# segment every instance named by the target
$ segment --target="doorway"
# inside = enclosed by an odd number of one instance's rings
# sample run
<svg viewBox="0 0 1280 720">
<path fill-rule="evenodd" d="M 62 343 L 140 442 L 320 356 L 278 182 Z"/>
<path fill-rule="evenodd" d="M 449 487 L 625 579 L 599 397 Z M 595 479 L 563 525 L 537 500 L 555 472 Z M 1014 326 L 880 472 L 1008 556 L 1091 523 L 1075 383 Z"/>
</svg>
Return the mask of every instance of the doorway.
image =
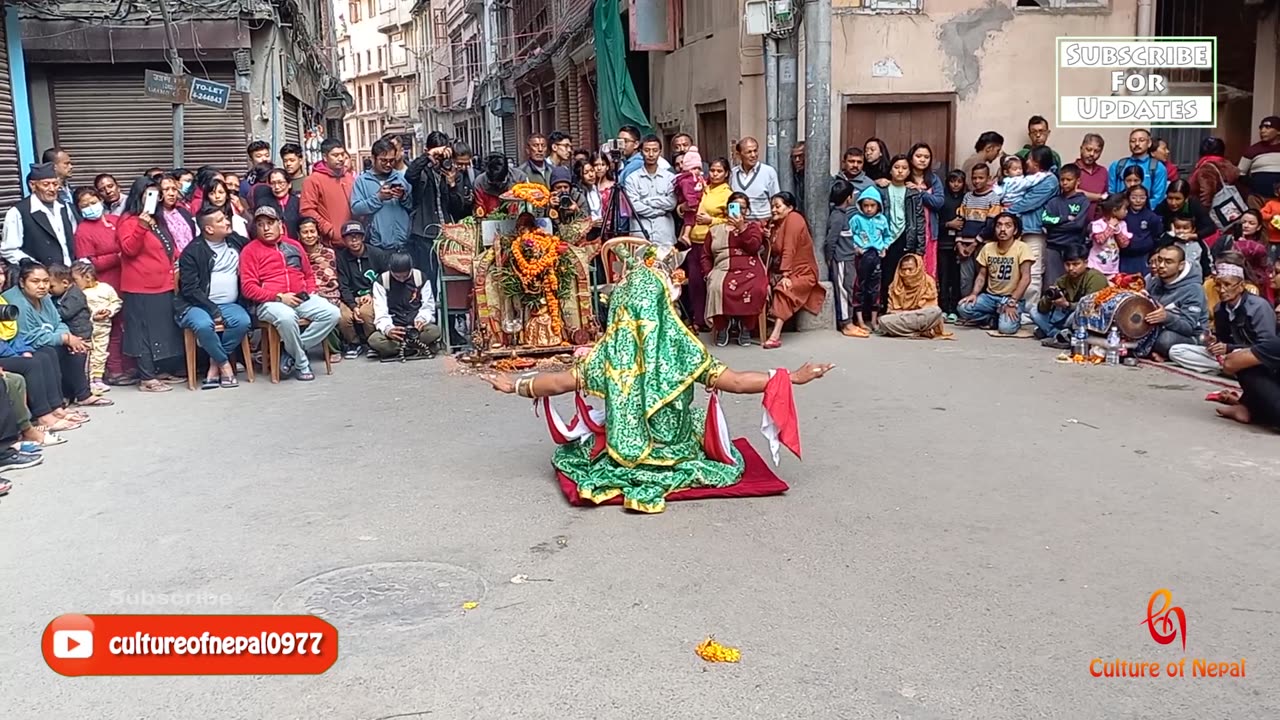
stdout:
<svg viewBox="0 0 1280 720">
<path fill-rule="evenodd" d="M 697 117 L 696 141 L 703 159 L 708 163 L 720 157 L 731 158 L 726 105 L 724 101 L 696 105 Z"/>
<path fill-rule="evenodd" d="M 920 142 L 927 143 L 933 151 L 934 173 L 944 174 L 954 162 L 954 120 L 955 102 L 953 94 L 936 95 L 870 95 L 847 98 L 841 152 L 848 147 L 862 147 L 867 139 L 877 136 L 887 144 L 891 155 L 907 152 L 913 144 Z"/>
</svg>

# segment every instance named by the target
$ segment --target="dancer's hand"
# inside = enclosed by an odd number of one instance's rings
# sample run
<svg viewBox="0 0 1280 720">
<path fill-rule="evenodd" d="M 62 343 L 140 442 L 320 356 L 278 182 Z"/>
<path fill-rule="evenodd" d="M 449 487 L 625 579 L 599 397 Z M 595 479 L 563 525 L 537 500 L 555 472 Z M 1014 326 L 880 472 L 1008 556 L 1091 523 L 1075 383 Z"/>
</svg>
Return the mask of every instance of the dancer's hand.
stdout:
<svg viewBox="0 0 1280 720">
<path fill-rule="evenodd" d="M 809 363 L 805 363 L 802 367 L 791 373 L 792 383 L 796 385 L 803 385 L 815 379 L 823 377 L 827 372 L 834 368 L 834 364 L 824 363 L 817 364 Z"/>
<path fill-rule="evenodd" d="M 496 391 L 508 394 L 514 394 L 516 390 L 515 381 L 510 375 L 504 374 L 488 374 L 486 375 L 481 375 L 481 379 L 489 383 Z"/>
</svg>

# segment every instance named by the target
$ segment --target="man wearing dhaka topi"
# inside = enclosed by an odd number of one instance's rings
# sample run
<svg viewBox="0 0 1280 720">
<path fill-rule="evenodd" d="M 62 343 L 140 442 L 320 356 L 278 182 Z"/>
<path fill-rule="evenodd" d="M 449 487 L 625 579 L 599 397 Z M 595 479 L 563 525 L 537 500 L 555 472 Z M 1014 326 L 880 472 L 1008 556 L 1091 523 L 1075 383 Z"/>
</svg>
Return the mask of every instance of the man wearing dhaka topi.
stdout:
<svg viewBox="0 0 1280 720">
<path fill-rule="evenodd" d="M 601 505 L 620 496 L 625 509 L 648 513 L 661 513 L 670 494 L 697 488 L 729 488 L 751 473 L 770 473 L 766 465 L 740 440 L 753 457 L 748 459 L 730 442 L 717 393 L 764 394 L 765 430 L 776 462 L 779 443 L 799 456 L 799 436 L 791 388 L 824 376 L 834 365 L 808 363 L 795 371 L 748 372 L 731 370 L 714 358 L 678 317 L 672 302 L 679 292 L 653 246 L 646 247 L 638 260 L 634 251 L 618 254 L 631 267 L 609 298 L 609 322 L 604 336 L 570 371 L 536 373 L 515 378 L 503 374 L 483 377 L 498 391 L 534 399 L 546 413 L 552 436 L 559 444 L 552 464 L 575 485 L 578 498 Z M 567 424 L 556 415 L 547 398 L 575 392 L 578 414 Z M 691 407 L 697 383 L 706 387 L 712 398 L 707 412 Z M 589 407 L 583 394 L 603 400 L 603 410 Z M 608 242 L 601 253 L 608 253 L 616 243 L 636 244 L 634 240 L 625 239 Z"/>
</svg>

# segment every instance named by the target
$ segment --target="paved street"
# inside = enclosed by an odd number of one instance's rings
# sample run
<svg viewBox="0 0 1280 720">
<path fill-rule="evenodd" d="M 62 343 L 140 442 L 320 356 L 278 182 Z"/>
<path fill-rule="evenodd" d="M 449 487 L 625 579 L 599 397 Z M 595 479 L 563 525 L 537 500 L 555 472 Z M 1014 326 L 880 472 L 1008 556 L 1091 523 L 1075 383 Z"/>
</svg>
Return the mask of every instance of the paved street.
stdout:
<svg viewBox="0 0 1280 720">
<path fill-rule="evenodd" d="M 1158 370 L 1060 366 L 1038 344 L 967 331 L 955 342 L 845 339 L 831 332 L 794 339 L 775 354 L 732 348 L 719 355 L 738 369 L 825 359 L 839 366 L 828 378 L 797 392 L 806 461 L 784 460 L 781 473 L 793 486 L 786 497 L 673 504 L 658 517 L 568 508 L 551 482 L 551 443 L 524 401 L 498 396 L 477 380 L 445 373 L 445 362 L 386 365 L 347 362 L 314 383 L 147 396 L 127 390 L 38 469 L 15 473 L 15 491 L 0 502 L 0 582 L 6 603 L 0 619 L 0 714 L 7 718 L 239 718 L 367 720 L 378 718 L 903 718 L 1280 718 L 1280 522 L 1280 454 L 1275 436 L 1217 420 L 1202 397 L 1212 386 Z M 341 631 L 340 660 L 325 676 L 65 679 L 48 670 L 40 655 L 40 632 L 61 612 L 169 612 L 144 600 L 173 593 L 220 602 L 175 611 L 225 613 L 318 612 Z M 1087 672 L 1091 658 L 1169 662 L 1183 657 L 1180 645 L 1156 645 L 1143 624 L 1149 595 L 1164 586 L 1187 615 L 1186 657 L 1247 661 L 1247 678 L 1094 679 Z M 726 403 L 733 430 L 762 448 L 758 400 Z M 707 665 L 692 652 L 706 634 L 743 651 L 740 665 Z M 551 582 L 510 583 L 517 573 Z"/>
</svg>

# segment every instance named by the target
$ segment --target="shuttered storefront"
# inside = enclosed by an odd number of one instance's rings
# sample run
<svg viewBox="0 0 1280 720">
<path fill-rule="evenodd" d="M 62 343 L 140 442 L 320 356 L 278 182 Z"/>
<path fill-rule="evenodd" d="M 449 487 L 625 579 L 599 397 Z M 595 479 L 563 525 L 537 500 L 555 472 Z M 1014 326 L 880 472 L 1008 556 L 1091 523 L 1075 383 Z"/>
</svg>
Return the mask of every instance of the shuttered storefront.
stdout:
<svg viewBox="0 0 1280 720">
<path fill-rule="evenodd" d="M 514 116 L 502 117 L 502 123 L 503 145 L 502 152 L 514 162 L 518 159 L 517 146 L 517 122 Z"/>
<path fill-rule="evenodd" d="M 143 91 L 145 66 L 127 66 L 109 69 L 93 67 L 52 76 L 51 85 L 55 142 L 72 156 L 78 182 L 85 182 L 102 172 L 112 173 L 125 185 L 152 166 L 168 168 L 172 165 L 172 104 L 166 101 L 148 96 Z M 184 106 L 184 166 L 193 169 L 209 164 L 228 169 L 241 169 L 245 162 L 246 133 L 243 94 L 232 90 L 226 111 L 189 104 Z M 225 71 L 210 65 L 209 79 L 234 86 L 233 69 L 228 65 Z"/>
<path fill-rule="evenodd" d="M 0 23 L 0 214 L 5 212 L 23 197 L 23 179 L 18 157 L 9 61 L 4 23 Z"/>
<path fill-rule="evenodd" d="M 288 93 L 283 94 L 283 114 L 282 121 L 284 125 L 282 136 L 282 144 L 301 144 L 301 101 Z"/>
</svg>

